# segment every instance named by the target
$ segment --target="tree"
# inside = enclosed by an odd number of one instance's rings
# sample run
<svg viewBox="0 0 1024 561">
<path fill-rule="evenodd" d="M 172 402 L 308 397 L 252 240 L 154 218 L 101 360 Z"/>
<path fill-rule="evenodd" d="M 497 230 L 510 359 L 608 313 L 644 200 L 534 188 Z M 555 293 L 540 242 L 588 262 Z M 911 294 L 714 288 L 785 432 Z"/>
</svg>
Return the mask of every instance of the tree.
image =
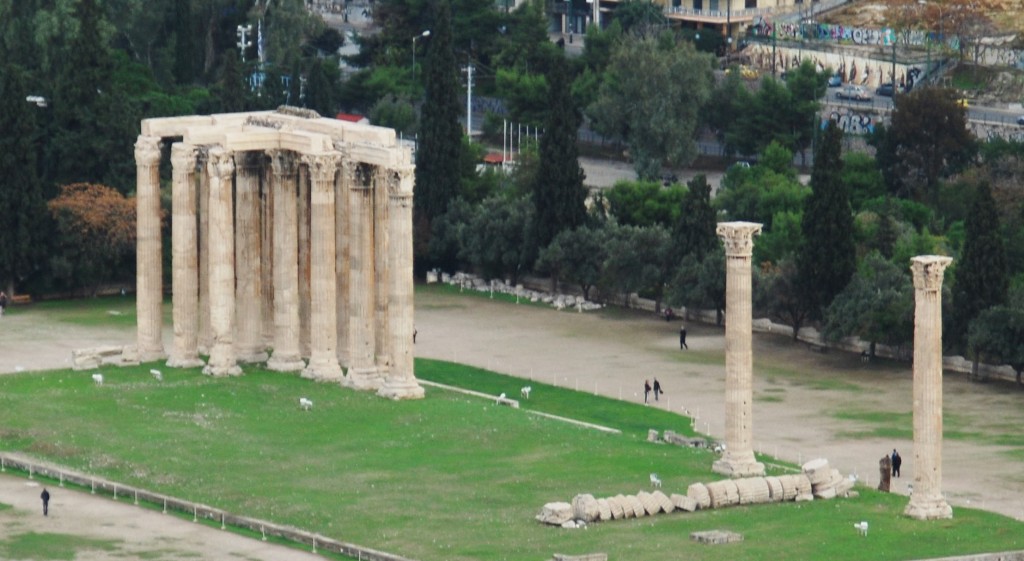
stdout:
<svg viewBox="0 0 1024 561">
<path fill-rule="evenodd" d="M 432 4 L 433 18 L 432 33 L 428 51 L 427 62 L 426 92 L 420 122 L 420 141 L 416 156 L 416 182 L 414 210 L 428 222 L 444 212 L 457 194 L 459 157 L 462 143 L 462 131 L 458 119 L 460 111 L 459 103 L 458 70 L 451 45 L 451 14 L 448 0 L 437 0 Z"/>
<path fill-rule="evenodd" d="M 738 69 L 734 67 L 724 78 L 718 81 L 706 103 L 703 113 L 707 125 L 711 130 L 722 147 L 723 156 L 729 156 L 737 152 L 737 143 L 741 141 L 745 109 L 753 104 L 753 96 L 748 90 Z"/>
<path fill-rule="evenodd" d="M 848 336 L 856 336 L 871 342 L 870 355 L 875 356 L 875 344 L 880 343 L 894 347 L 903 347 L 913 342 L 914 316 L 914 291 L 907 267 L 897 265 L 875 252 L 867 256 L 856 274 L 850 282 L 835 298 L 829 306 L 825 314 L 824 336 L 833 342 Z"/>
<path fill-rule="evenodd" d="M 754 308 L 764 312 L 769 317 L 793 328 L 793 340 L 797 339 L 800 330 L 809 318 L 810 309 L 804 296 L 802 287 L 799 282 L 798 270 L 794 259 L 783 259 L 776 264 L 766 263 L 763 269 L 757 269 L 760 282 L 754 283 L 757 288 L 755 293 Z"/>
<path fill-rule="evenodd" d="M 686 192 L 682 186 L 677 184 L 666 187 L 655 181 L 636 181 L 620 180 L 609 190 L 605 192 L 610 214 L 616 218 L 618 223 L 625 225 L 648 226 L 658 224 L 670 228 L 679 218 L 679 214 Z"/>
<path fill-rule="evenodd" d="M 802 222 L 803 244 L 797 255 L 797 262 L 800 280 L 813 317 L 820 318 L 835 296 L 847 285 L 856 268 L 853 215 L 846 186 L 841 182 L 842 170 L 841 148 L 842 132 L 833 120 L 826 128 L 816 151 L 811 179 L 812 193 L 805 203 Z"/>
<path fill-rule="evenodd" d="M 977 188 L 971 210 L 966 219 L 966 235 L 963 248 L 955 270 L 955 281 L 952 288 L 953 302 L 952 320 L 947 325 L 945 341 L 953 348 L 962 349 L 970 322 L 983 310 L 1006 302 L 1008 287 L 1005 251 L 999 225 L 998 213 L 988 183 L 983 183 Z"/>
<path fill-rule="evenodd" d="M 530 239 L 530 227 L 533 220 L 533 209 L 526 197 L 512 198 L 499 195 L 486 199 L 474 209 L 472 217 L 461 232 L 461 249 L 459 256 L 467 261 L 489 278 L 509 278 L 514 285 L 519 278 L 535 261 L 534 245 Z"/>
<path fill-rule="evenodd" d="M 979 380 L 983 379 L 979 374 L 978 362 L 984 357 L 987 362 L 1010 365 L 1015 371 L 1017 384 L 1021 384 L 1024 365 L 1024 310 L 1008 306 L 998 305 L 982 311 L 971 321 L 968 332 L 968 346 L 973 357 L 972 379 Z"/>
<path fill-rule="evenodd" d="M 764 156 L 759 164 L 751 167 L 735 166 L 731 167 L 723 179 L 713 204 L 717 209 L 724 210 L 730 220 L 743 220 L 762 223 L 766 232 L 773 228 L 772 220 L 778 213 L 802 207 L 811 190 L 799 181 L 792 166 L 792 153 L 778 144 L 772 143 L 765 149 Z"/>
<path fill-rule="evenodd" d="M 717 215 L 711 204 L 711 187 L 708 183 L 704 174 L 696 175 L 687 185 L 688 189 L 682 200 L 678 217 L 673 230 L 673 250 L 674 258 L 677 262 L 687 255 L 693 255 L 699 259 L 719 245 L 716 233 L 717 223 Z"/>
<path fill-rule="evenodd" d="M 651 0 L 626 0 L 618 5 L 614 13 L 615 21 L 619 23 L 625 33 L 630 33 L 643 37 L 656 35 L 667 23 L 663 10 Z"/>
<path fill-rule="evenodd" d="M 642 38 L 628 38 L 619 43 L 613 54 L 599 91 L 597 101 L 586 110 L 595 130 L 605 136 L 627 142 L 637 175 L 642 179 L 653 179 L 658 177 L 662 162 L 679 167 L 689 164 L 698 155 L 695 140 L 700 110 L 710 93 L 712 61 L 710 55 L 699 53 L 690 42 L 673 42 L 670 37 L 666 39 Z"/>
<path fill-rule="evenodd" d="M 820 110 L 819 100 L 826 94 L 828 77 L 825 71 L 818 72 L 812 62 L 808 59 L 804 59 L 796 70 L 790 72 L 785 83 L 790 95 L 792 102 L 784 114 L 785 124 L 793 141 L 792 150 L 800 154 L 803 162 L 806 149 L 811 146 L 816 131 L 817 117 Z"/>
<path fill-rule="evenodd" d="M 669 288 L 667 301 L 677 307 L 712 309 L 716 311 L 717 324 L 721 325 L 726 304 L 725 257 L 723 246 L 719 245 L 715 250 L 709 252 L 699 259 L 693 255 L 687 255 L 677 269 Z"/>
<path fill-rule="evenodd" d="M 14 294 L 16 282 L 24 279 L 38 267 L 38 260 L 43 254 L 45 242 L 43 234 L 46 216 L 42 193 L 42 186 L 37 173 L 37 131 L 35 121 L 35 106 L 28 107 L 25 99 L 27 94 L 25 73 L 18 67 L 0 60 L 0 130 L 5 131 L 0 137 L 0 174 L 4 179 L 0 184 L 0 240 L 0 287 L 9 294 Z"/>
<path fill-rule="evenodd" d="M 56 250 L 51 259 L 51 265 L 57 277 L 71 287 L 90 287 L 93 295 L 103 282 L 109 280 L 118 268 L 133 261 L 136 236 L 136 208 L 134 200 L 125 198 L 113 188 L 104 185 L 79 183 L 62 186 L 59 195 L 48 203 L 49 210 L 55 222 L 57 235 Z"/>
<path fill-rule="evenodd" d="M 540 157 L 538 171 L 532 191 L 533 202 L 536 214 L 536 230 L 535 239 L 538 248 L 546 246 L 561 231 L 582 226 L 586 219 L 585 203 L 587 191 L 583 184 L 585 175 L 578 161 L 577 133 L 579 128 L 580 120 L 570 94 L 567 73 L 564 63 L 555 64 L 549 78 L 551 89 L 551 106 L 543 135 L 540 140 Z"/>
<path fill-rule="evenodd" d="M 602 293 L 622 295 L 625 306 L 629 306 L 630 296 L 635 293 L 646 292 L 656 300 L 656 310 L 660 305 L 661 296 L 671 270 L 668 266 L 668 259 L 670 239 L 667 229 L 661 226 L 641 227 L 616 225 L 612 227 L 607 240 L 607 257 L 601 282 Z"/>
<path fill-rule="evenodd" d="M 608 231 L 603 224 L 597 227 L 582 226 L 577 228 L 560 232 L 549 245 L 540 252 L 536 266 L 539 271 L 550 274 L 555 282 L 567 281 L 579 286 L 584 298 L 590 300 L 590 290 L 600 281 L 604 262 L 607 257 Z"/>
<path fill-rule="evenodd" d="M 898 196 L 907 197 L 937 205 L 939 180 L 961 170 L 973 160 L 976 149 L 975 141 L 967 127 L 965 109 L 958 105 L 953 91 L 931 87 L 918 89 L 895 98 L 890 127 L 877 126 L 870 142 L 876 148 L 878 162 L 890 191 Z"/>
</svg>

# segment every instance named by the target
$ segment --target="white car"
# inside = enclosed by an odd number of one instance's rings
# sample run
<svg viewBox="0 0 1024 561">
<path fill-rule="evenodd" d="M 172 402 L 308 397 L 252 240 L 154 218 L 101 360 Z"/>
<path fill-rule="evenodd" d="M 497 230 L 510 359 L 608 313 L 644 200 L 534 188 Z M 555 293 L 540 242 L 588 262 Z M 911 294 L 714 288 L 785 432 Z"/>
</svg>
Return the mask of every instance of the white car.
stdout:
<svg viewBox="0 0 1024 561">
<path fill-rule="evenodd" d="M 836 92 L 836 99 L 844 99 L 856 101 L 866 101 L 871 99 L 871 95 L 864 87 L 855 85 L 848 85 Z"/>
</svg>

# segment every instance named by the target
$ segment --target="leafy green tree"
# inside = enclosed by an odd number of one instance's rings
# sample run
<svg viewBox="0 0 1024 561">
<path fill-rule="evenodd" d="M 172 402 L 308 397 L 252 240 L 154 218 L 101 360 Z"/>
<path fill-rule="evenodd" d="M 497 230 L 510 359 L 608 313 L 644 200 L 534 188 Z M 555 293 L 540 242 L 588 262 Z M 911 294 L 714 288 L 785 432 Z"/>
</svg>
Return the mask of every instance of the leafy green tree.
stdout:
<svg viewBox="0 0 1024 561">
<path fill-rule="evenodd" d="M 552 100 L 553 93 L 549 87 L 547 78 L 541 74 L 533 74 L 514 68 L 506 69 L 502 68 L 497 70 L 495 81 L 496 88 L 501 91 L 506 103 L 510 120 L 518 123 L 527 124 L 534 127 L 540 126 L 545 122 Z"/>
<path fill-rule="evenodd" d="M 996 364 L 1008 364 L 1015 370 L 1017 384 L 1021 384 L 1024 364 L 1024 310 L 1010 306 L 1000 305 L 983 310 L 970 323 L 967 340 L 973 358 L 972 379 L 980 380 L 978 364 L 980 360 Z"/>
<path fill-rule="evenodd" d="M 812 194 L 805 202 L 802 226 L 804 243 L 797 255 L 797 264 L 802 285 L 813 317 L 820 318 L 833 299 L 849 282 L 856 268 L 853 215 L 846 186 L 841 181 L 842 166 L 841 151 L 842 132 L 833 120 L 826 128 L 816 151 L 811 179 Z"/>
<path fill-rule="evenodd" d="M 34 106 L 27 111 L 25 99 L 29 92 L 24 71 L 6 61 L 0 61 L 0 130 L 5 131 L 0 137 L 0 174 L 4 179 L 0 184 L 0 253 L 0 288 L 12 296 L 17 285 L 34 271 L 45 247 L 44 230 L 46 210 L 42 194 L 42 186 L 37 173 L 37 134 Z"/>
<path fill-rule="evenodd" d="M 753 263 L 764 265 L 779 262 L 794 257 L 804 243 L 802 229 L 803 215 L 801 210 L 783 210 L 775 213 L 771 220 L 771 228 L 763 231 L 754 246 L 753 257 Z"/>
<path fill-rule="evenodd" d="M 685 188 L 677 184 L 666 187 L 655 181 L 633 181 L 621 180 L 605 193 L 611 215 L 622 225 L 649 226 L 657 224 L 668 227 L 677 222 L 682 203 L 686 194 Z"/>
<path fill-rule="evenodd" d="M 998 213 L 988 183 L 982 183 L 975 192 L 974 202 L 966 221 L 966 236 L 963 249 L 955 270 L 955 281 L 952 288 L 953 302 L 952 320 L 946 324 L 946 342 L 953 348 L 962 349 L 970 322 L 983 310 L 1006 302 L 1008 287 L 1005 251 L 999 225 Z"/>
<path fill-rule="evenodd" d="M 793 151 L 800 154 L 803 162 L 806 149 L 811 146 L 816 130 L 816 124 L 821 106 L 819 100 L 826 94 L 828 77 L 825 71 L 817 71 L 812 61 L 805 58 L 796 69 L 790 72 L 785 83 L 790 95 L 792 103 L 783 114 L 784 123 L 793 139 Z"/>
<path fill-rule="evenodd" d="M 792 338 L 796 341 L 800 330 L 808 322 L 810 310 L 799 282 L 798 267 L 793 259 L 783 259 L 775 263 L 766 263 L 761 269 L 755 269 L 756 278 L 754 300 L 754 308 L 765 314 L 771 319 L 793 328 Z M 762 244 L 760 239 L 758 245 Z"/>
<path fill-rule="evenodd" d="M 725 281 L 725 256 L 723 247 L 720 245 L 700 258 L 692 254 L 685 256 L 677 269 L 669 288 L 667 301 L 673 305 L 691 308 L 716 310 L 717 323 L 721 325 L 726 304 L 725 297 L 726 290 Z"/>
<path fill-rule="evenodd" d="M 706 102 L 703 112 L 706 124 L 714 134 L 722 149 L 722 156 L 731 156 L 737 152 L 737 143 L 743 139 L 743 124 L 747 108 L 753 104 L 753 96 L 747 88 L 738 69 L 734 67 L 725 77 L 716 84 L 710 96 Z"/>
<path fill-rule="evenodd" d="M 608 231 L 604 224 L 595 227 L 585 226 L 560 232 L 547 247 L 540 252 L 536 266 L 539 271 L 550 274 L 556 282 L 567 281 L 579 286 L 584 298 L 590 300 L 590 290 L 598 284 L 602 276 L 604 262 L 607 257 Z"/>
<path fill-rule="evenodd" d="M 662 8 L 651 0 L 627 0 L 619 3 L 614 13 L 615 20 L 622 26 L 622 31 L 643 37 L 657 35 L 659 31 L 663 29 L 667 22 Z"/>
<path fill-rule="evenodd" d="M 773 142 L 765 151 L 765 156 L 760 163 L 751 167 L 735 166 L 731 167 L 723 179 L 718 192 L 713 203 L 716 208 L 724 211 L 730 220 L 742 220 L 763 223 L 765 231 L 771 231 L 773 218 L 780 212 L 801 208 L 806 198 L 811 194 L 811 190 L 799 181 L 791 163 L 791 152 Z"/>
<path fill-rule="evenodd" d="M 612 227 L 607 240 L 607 256 L 600 285 L 602 294 L 617 294 L 623 297 L 625 306 L 629 308 L 630 296 L 635 293 L 645 293 L 655 299 L 659 308 L 664 287 L 672 270 L 669 266 L 670 245 L 671 240 L 667 229 L 661 226 L 641 227 L 617 225 Z"/>
<path fill-rule="evenodd" d="M 315 111 L 324 117 L 334 117 L 338 111 L 340 90 L 340 77 L 337 64 L 333 58 L 321 59 L 315 58 L 309 61 L 309 69 L 307 73 L 306 92 L 304 106 Z"/>
<path fill-rule="evenodd" d="M 219 104 L 218 110 L 226 113 L 247 111 L 248 103 L 248 91 L 237 54 L 233 51 L 228 51 L 224 53 L 224 58 L 221 70 L 221 76 L 217 86 L 216 92 Z M 298 104 L 297 100 L 292 104 Z"/>
<path fill-rule="evenodd" d="M 874 357 L 876 342 L 898 348 L 905 347 L 913 342 L 914 291 L 907 267 L 895 264 L 875 252 L 867 256 L 850 282 L 836 297 L 829 306 L 825 314 L 824 336 L 833 342 L 848 336 L 857 336 L 871 343 L 870 354 Z"/>
<path fill-rule="evenodd" d="M 471 264 L 487 278 L 509 278 L 514 285 L 523 273 L 535 262 L 536 254 L 532 248 L 536 247 L 530 240 L 533 209 L 528 199 L 524 197 L 513 198 L 495 196 L 485 200 L 474 209 L 472 218 L 461 231 L 461 246 L 460 257 Z"/>
<path fill-rule="evenodd" d="M 433 31 L 429 45 L 427 63 L 426 93 L 420 121 L 420 136 L 417 154 L 415 201 L 415 211 L 428 222 L 445 211 L 457 194 L 459 157 L 462 144 L 462 132 L 458 117 L 460 111 L 459 102 L 458 69 L 451 46 L 451 14 L 448 0 L 437 0 L 433 4 Z"/>
<path fill-rule="evenodd" d="M 965 109 L 958 105 L 954 92 L 940 88 L 920 88 L 895 98 L 890 127 L 877 127 L 870 141 L 876 148 L 878 162 L 890 191 L 898 196 L 928 202 L 934 206 L 938 203 L 939 179 L 957 173 L 973 160 L 977 145 L 967 126 Z"/>
<path fill-rule="evenodd" d="M 368 116 L 374 125 L 392 128 L 405 136 L 412 137 L 416 132 L 416 110 L 411 100 L 407 97 L 390 94 L 378 100 L 370 111 Z"/>
<path fill-rule="evenodd" d="M 841 179 L 849 188 L 852 209 L 858 211 L 862 209 L 866 201 L 886 196 L 886 189 L 884 181 L 875 159 L 867 154 L 859 152 L 849 152 L 843 155 L 843 163 Z"/>
<path fill-rule="evenodd" d="M 586 110 L 595 130 L 608 137 L 626 142 L 638 176 L 644 180 L 658 177 L 662 161 L 677 167 L 688 165 L 698 155 L 695 141 L 700 109 L 710 94 L 712 61 L 709 55 L 697 52 L 691 43 L 649 38 L 628 38 L 619 43 L 613 54 L 599 91 L 597 101 Z"/>
<path fill-rule="evenodd" d="M 571 98 L 567 74 L 564 64 L 556 64 L 549 78 L 551 86 L 551 107 L 539 145 L 540 157 L 538 171 L 532 191 L 532 198 L 536 214 L 536 231 L 535 238 L 538 248 L 546 246 L 561 231 L 582 226 L 586 220 L 586 205 L 587 191 L 583 184 L 585 175 L 578 161 L 577 132 L 579 128 L 580 118 Z"/>
<path fill-rule="evenodd" d="M 673 258 L 677 261 L 688 255 L 693 255 L 700 259 L 719 245 L 716 233 L 717 223 L 717 215 L 711 204 L 711 187 L 704 174 L 699 174 L 686 184 L 688 189 L 683 197 L 673 232 Z"/>
</svg>

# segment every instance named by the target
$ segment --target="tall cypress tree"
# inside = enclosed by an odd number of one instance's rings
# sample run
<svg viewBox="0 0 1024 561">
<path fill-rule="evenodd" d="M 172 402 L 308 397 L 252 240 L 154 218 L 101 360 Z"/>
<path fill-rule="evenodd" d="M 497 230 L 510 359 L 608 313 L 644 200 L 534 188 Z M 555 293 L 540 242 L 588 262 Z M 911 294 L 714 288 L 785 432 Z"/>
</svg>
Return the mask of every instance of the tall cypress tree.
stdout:
<svg viewBox="0 0 1024 561">
<path fill-rule="evenodd" d="M 27 276 L 37 265 L 36 259 L 41 252 L 42 228 L 46 218 L 40 181 L 37 175 L 36 158 L 35 107 L 26 103 L 25 98 L 30 93 L 26 86 L 25 74 L 20 67 L 0 61 L 0 130 L 5 131 L 0 137 L 0 174 L 4 179 L 0 184 L 0 271 L 0 288 L 12 295 L 17 281 Z"/>
<path fill-rule="evenodd" d="M 707 183 L 706 176 L 702 174 L 695 177 L 687 183 L 688 190 L 681 203 L 680 217 L 674 228 L 673 237 L 673 257 L 678 263 L 686 256 L 692 254 L 698 261 L 703 259 L 704 255 L 717 247 L 719 242 L 716 233 L 717 215 L 711 204 L 711 186 Z"/>
<path fill-rule="evenodd" d="M 850 282 L 856 267 L 856 252 L 854 238 L 854 223 L 848 190 L 842 179 L 841 141 L 842 132 L 832 120 L 824 131 L 815 156 L 811 180 L 812 194 L 806 199 L 802 222 L 803 241 L 797 256 L 799 282 L 803 289 L 811 317 L 820 318 L 834 298 Z"/>
<path fill-rule="evenodd" d="M 582 226 L 586 219 L 585 201 L 587 192 L 583 184 L 585 175 L 578 161 L 577 133 L 580 122 L 580 116 L 573 102 L 568 81 L 568 68 L 563 58 L 553 60 L 548 74 L 550 106 L 543 136 L 540 140 L 538 169 L 532 191 L 536 214 L 535 224 L 537 248 L 545 248 L 559 232 Z"/>
<path fill-rule="evenodd" d="M 432 5 L 433 18 L 426 63 L 425 94 L 420 123 L 420 134 L 416 159 L 416 180 L 414 196 L 414 207 L 418 220 L 429 222 L 446 211 L 458 194 L 460 153 L 462 145 L 462 130 L 458 118 L 460 114 L 458 68 L 452 47 L 451 12 L 448 0 L 435 0 Z"/>
<path fill-rule="evenodd" d="M 174 2 L 173 12 L 174 16 L 173 22 L 174 32 L 174 62 L 173 71 L 176 82 L 180 85 L 191 84 L 195 78 L 196 70 L 195 63 L 198 51 L 195 37 L 199 36 L 197 23 L 192 13 L 190 0 Z"/>
<path fill-rule="evenodd" d="M 983 310 L 1006 302 L 1008 289 L 1006 254 L 1000 230 L 998 213 L 988 182 L 981 184 L 975 192 L 971 210 L 965 221 L 965 238 L 959 261 L 956 266 L 956 278 L 952 289 L 953 303 L 952 321 L 946 326 L 948 344 L 959 350 L 963 350 L 969 323 Z"/>
</svg>

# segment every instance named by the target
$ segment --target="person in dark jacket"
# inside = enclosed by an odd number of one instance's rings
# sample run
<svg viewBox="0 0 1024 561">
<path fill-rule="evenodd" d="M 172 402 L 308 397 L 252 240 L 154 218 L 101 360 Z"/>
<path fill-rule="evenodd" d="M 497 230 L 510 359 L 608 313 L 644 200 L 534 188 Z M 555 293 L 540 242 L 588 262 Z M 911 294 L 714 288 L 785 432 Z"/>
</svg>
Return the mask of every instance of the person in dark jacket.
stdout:
<svg viewBox="0 0 1024 561">
<path fill-rule="evenodd" d="M 48 504 L 50 499 L 50 495 L 47 489 L 45 487 L 41 493 L 41 497 L 43 506 L 43 510 L 44 516 L 48 516 Z"/>
<path fill-rule="evenodd" d="M 892 453 L 891 459 L 892 467 L 892 475 L 895 477 L 900 477 L 900 469 L 902 461 L 901 457 L 895 448 Z"/>
</svg>

